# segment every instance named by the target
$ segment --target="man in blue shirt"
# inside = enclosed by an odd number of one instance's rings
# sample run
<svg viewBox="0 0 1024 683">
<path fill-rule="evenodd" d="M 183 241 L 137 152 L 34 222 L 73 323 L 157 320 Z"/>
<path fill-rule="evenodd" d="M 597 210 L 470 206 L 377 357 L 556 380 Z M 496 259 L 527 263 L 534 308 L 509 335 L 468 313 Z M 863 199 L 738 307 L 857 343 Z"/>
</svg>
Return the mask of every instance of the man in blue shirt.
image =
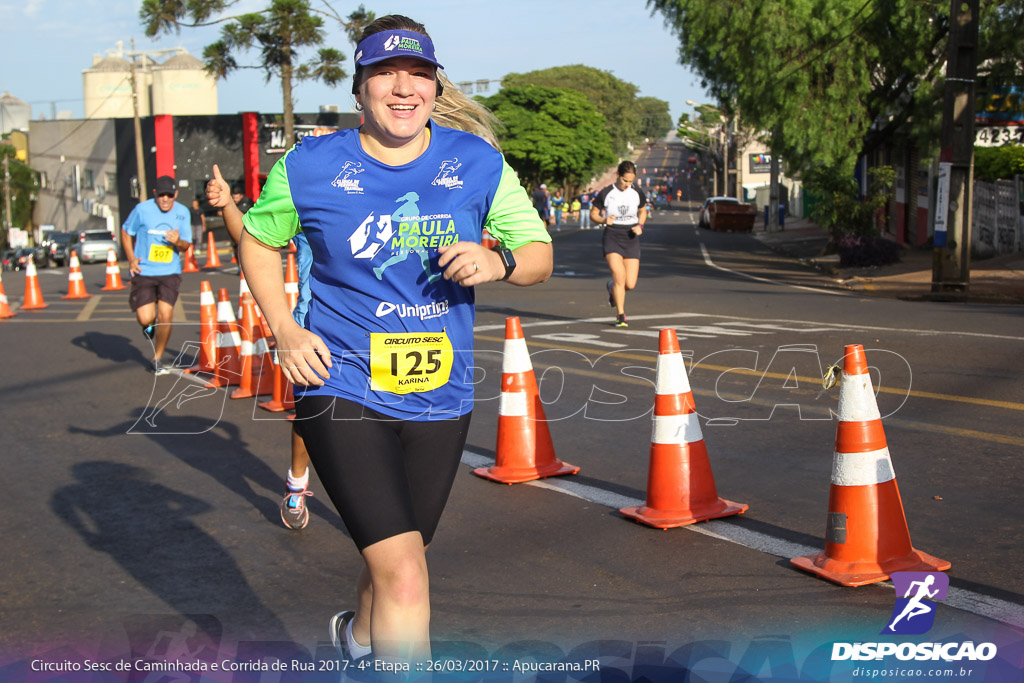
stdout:
<svg viewBox="0 0 1024 683">
<path fill-rule="evenodd" d="M 191 217 L 188 208 L 177 202 L 177 184 L 171 176 L 161 176 L 155 181 L 154 198 L 138 204 L 132 211 L 122 227 L 122 244 L 129 261 L 129 268 L 132 280 L 129 302 L 146 337 L 154 342 L 153 372 L 158 376 L 170 372 L 161 365 L 161 358 L 169 342 L 173 312 L 181 282 L 182 263 L 180 253 L 186 251 L 190 243 L 181 238 L 181 234 L 190 235 Z"/>
</svg>

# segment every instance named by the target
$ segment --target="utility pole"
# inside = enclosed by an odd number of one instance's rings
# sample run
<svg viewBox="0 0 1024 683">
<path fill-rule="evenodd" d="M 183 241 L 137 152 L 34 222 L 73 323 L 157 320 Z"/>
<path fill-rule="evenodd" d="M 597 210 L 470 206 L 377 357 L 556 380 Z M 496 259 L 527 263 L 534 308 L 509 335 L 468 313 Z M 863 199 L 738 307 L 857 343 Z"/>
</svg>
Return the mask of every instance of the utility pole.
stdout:
<svg viewBox="0 0 1024 683">
<path fill-rule="evenodd" d="M 780 164 L 777 150 L 781 148 L 781 138 L 782 134 L 781 125 L 777 125 L 773 131 L 770 153 L 770 167 L 769 198 L 767 230 L 772 233 L 780 229 L 779 219 L 779 203 L 780 195 L 779 186 Z"/>
<path fill-rule="evenodd" d="M 5 239 L 9 244 L 10 236 L 10 230 L 12 226 L 12 210 L 10 186 L 9 158 L 6 154 L 3 158 L 3 174 L 4 196 L 5 201 L 4 230 Z"/>
<path fill-rule="evenodd" d="M 957 293 L 964 297 L 969 289 L 972 203 L 975 87 L 979 14 L 979 0 L 951 0 L 950 29 L 948 42 L 939 179 L 935 216 L 932 293 Z"/>
<path fill-rule="evenodd" d="M 131 62 L 130 76 L 132 96 L 135 146 L 139 192 L 139 202 L 147 201 L 149 195 L 146 180 L 146 171 L 139 109 L 136 70 L 136 58 L 134 43 L 134 39 L 131 39 Z"/>
</svg>

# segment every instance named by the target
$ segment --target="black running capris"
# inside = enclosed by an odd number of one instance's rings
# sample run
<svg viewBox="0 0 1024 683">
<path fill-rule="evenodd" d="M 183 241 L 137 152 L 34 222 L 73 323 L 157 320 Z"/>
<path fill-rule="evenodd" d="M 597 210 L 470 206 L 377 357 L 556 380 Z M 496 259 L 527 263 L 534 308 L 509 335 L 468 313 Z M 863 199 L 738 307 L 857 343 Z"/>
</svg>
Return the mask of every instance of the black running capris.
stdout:
<svg viewBox="0 0 1024 683">
<path fill-rule="evenodd" d="M 406 421 L 387 417 L 359 404 L 333 396 L 306 396 L 296 400 L 296 430 L 304 441 L 314 468 L 326 492 L 337 509 L 360 552 L 376 542 L 410 531 L 419 531 L 425 545 L 431 541 L 450 493 L 468 434 L 471 413 L 453 419 L 429 421 Z"/>
</svg>

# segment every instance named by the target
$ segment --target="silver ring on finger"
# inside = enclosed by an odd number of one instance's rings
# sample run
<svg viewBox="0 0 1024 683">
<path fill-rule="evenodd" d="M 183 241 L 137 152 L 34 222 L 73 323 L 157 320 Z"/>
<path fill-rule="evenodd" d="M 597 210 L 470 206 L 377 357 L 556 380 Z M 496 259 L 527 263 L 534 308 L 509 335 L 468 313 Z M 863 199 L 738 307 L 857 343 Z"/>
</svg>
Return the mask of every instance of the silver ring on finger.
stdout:
<svg viewBox="0 0 1024 683">
<path fill-rule="evenodd" d="M 473 263 L 474 271 L 474 272 L 478 272 L 480 268 L 479 269 L 479 264 L 476 262 Z"/>
</svg>

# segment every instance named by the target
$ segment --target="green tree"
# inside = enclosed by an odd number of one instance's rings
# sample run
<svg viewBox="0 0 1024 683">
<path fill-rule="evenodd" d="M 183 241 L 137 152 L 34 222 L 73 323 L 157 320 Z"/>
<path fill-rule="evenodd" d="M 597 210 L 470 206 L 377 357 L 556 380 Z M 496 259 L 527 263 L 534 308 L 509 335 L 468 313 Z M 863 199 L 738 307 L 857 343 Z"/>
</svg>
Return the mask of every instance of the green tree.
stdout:
<svg viewBox="0 0 1024 683">
<path fill-rule="evenodd" d="M 346 55 L 333 48 L 320 47 L 324 41 L 324 16 L 332 17 L 342 25 L 352 41 L 375 16 L 361 5 L 344 20 L 325 0 L 323 9 L 314 9 L 307 0 L 271 0 L 264 10 L 231 17 L 215 18 L 223 11 L 236 4 L 239 0 L 144 0 L 139 14 L 147 36 L 153 37 L 161 33 L 178 32 L 182 28 L 222 24 L 221 38 L 205 47 L 203 55 L 209 73 L 220 80 L 239 68 L 263 69 L 268 83 L 275 78 L 281 82 L 285 140 L 294 140 L 294 113 L 293 88 L 296 81 L 319 80 L 333 87 L 348 75 L 342 66 Z M 235 55 L 251 50 L 259 51 L 258 65 L 240 66 Z M 315 57 L 304 63 L 299 62 L 301 50 L 318 46 Z"/>
<path fill-rule="evenodd" d="M 949 22 L 949 0 L 890 0 L 882 3 L 869 0 L 724 0 L 718 3 L 701 0 L 649 0 L 648 5 L 661 13 L 680 39 L 679 59 L 700 74 L 708 90 L 731 112 L 740 112 L 748 126 L 775 133 L 771 149 L 799 168 L 822 163 L 843 172 L 850 172 L 858 155 L 870 152 L 897 135 L 915 140 L 926 148 L 936 145 L 940 119 Z M 982 1 L 978 61 L 982 77 L 996 79 L 1020 78 L 1024 64 L 1024 0 Z"/>
<path fill-rule="evenodd" d="M 606 120 L 606 129 L 611 139 L 615 153 L 620 155 L 626 152 L 629 144 L 642 140 L 640 117 L 636 108 L 636 86 L 617 78 L 609 72 L 582 65 L 571 65 L 518 74 L 507 74 L 502 81 L 502 87 L 540 86 L 571 89 L 580 92 Z"/>
<path fill-rule="evenodd" d="M 499 118 L 505 128 L 499 138 L 505 158 L 522 179 L 532 184 L 543 182 L 557 182 L 570 193 L 615 161 L 605 119 L 581 93 L 569 89 L 533 86 L 509 86 L 482 102 Z"/>
<path fill-rule="evenodd" d="M 38 195 L 39 185 L 39 177 L 37 173 L 16 158 L 16 149 L 11 144 L 0 144 L 0 161 L 7 157 L 10 176 L 11 209 L 10 226 L 26 229 L 31 225 L 34 205 Z M 7 226 L 6 204 L 0 184 L 0 225 Z M 3 246 L 6 249 L 10 241 L 5 231 L 2 236 Z M 2 166 L 0 166 L 0 182 L 2 182 Z"/>
<path fill-rule="evenodd" d="M 1020 146 L 1007 145 L 1002 147 L 975 147 L 974 177 L 978 179 L 988 181 L 1003 179 L 1011 179 L 1016 175 L 1024 175 L 1024 147 Z"/>
<path fill-rule="evenodd" d="M 638 97 L 635 105 L 640 121 L 640 136 L 647 138 L 662 138 L 674 127 L 669 110 L 669 102 L 653 97 Z"/>
</svg>

